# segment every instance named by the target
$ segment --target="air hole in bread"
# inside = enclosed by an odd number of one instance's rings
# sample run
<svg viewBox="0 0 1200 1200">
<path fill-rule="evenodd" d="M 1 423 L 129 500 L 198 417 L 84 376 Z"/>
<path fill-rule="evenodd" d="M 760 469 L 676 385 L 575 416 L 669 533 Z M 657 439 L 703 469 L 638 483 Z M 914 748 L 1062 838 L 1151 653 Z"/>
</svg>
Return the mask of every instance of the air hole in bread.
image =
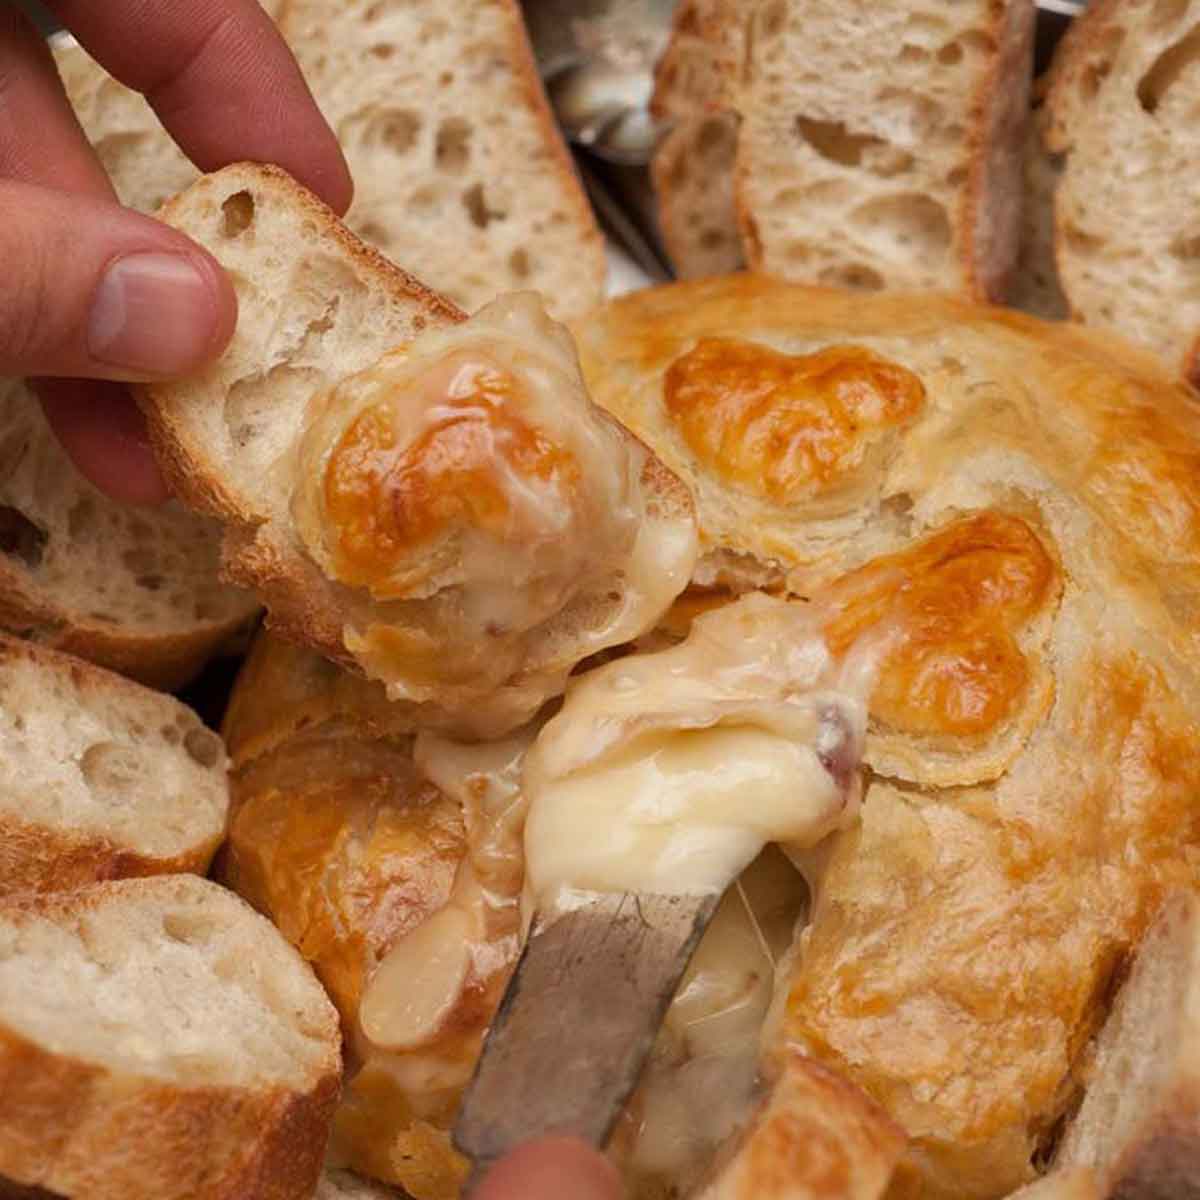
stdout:
<svg viewBox="0 0 1200 1200">
<path fill-rule="evenodd" d="M 108 800 L 120 800 L 128 797 L 130 791 L 143 780 L 144 758 L 133 747 L 109 741 L 94 743 L 85 750 L 79 760 L 79 768 L 85 782 L 92 790 L 101 794 Z"/>
<path fill-rule="evenodd" d="M 889 242 L 907 254 L 915 249 L 929 255 L 942 255 L 950 248 L 952 233 L 949 217 L 943 205 L 924 193 L 903 193 L 870 200 L 851 212 L 850 222 L 873 240 Z"/>
<path fill-rule="evenodd" d="M 391 108 L 382 110 L 369 119 L 361 140 L 367 146 L 380 145 L 398 156 L 406 155 L 414 149 L 424 124 L 419 113 L 407 109 Z"/>
<path fill-rule="evenodd" d="M 389 240 L 388 231 L 376 221 L 368 220 L 358 225 L 356 231 L 362 239 L 377 246 L 384 246 Z"/>
<path fill-rule="evenodd" d="M 963 165 L 958 165 L 949 172 L 946 177 L 946 181 L 949 186 L 956 188 L 965 184 L 969 176 L 969 169 Z"/>
<path fill-rule="evenodd" d="M 221 758 L 222 744 L 217 735 L 206 729 L 197 727 L 189 730 L 183 740 L 184 749 L 191 759 L 201 766 L 208 768 L 215 767 Z"/>
<path fill-rule="evenodd" d="M 49 534 L 17 508 L 0 504 L 0 552 L 20 560 L 32 569 L 41 564 Z"/>
<path fill-rule="evenodd" d="M 121 559 L 123 563 L 132 574 L 154 572 L 159 565 L 158 556 L 150 546 L 140 545 L 129 548 L 121 553 Z"/>
<path fill-rule="evenodd" d="M 221 205 L 222 218 L 221 223 L 221 235 L 229 239 L 240 237 L 253 223 L 255 208 L 255 202 L 249 191 L 243 190 L 229 196 Z"/>
<path fill-rule="evenodd" d="M 476 183 L 462 193 L 462 202 L 473 224 L 482 229 L 486 229 L 491 222 L 497 220 L 503 220 L 507 215 L 502 209 L 489 207 L 482 182 Z"/>
<path fill-rule="evenodd" d="M 1072 223 L 1064 223 L 1062 227 L 1062 234 L 1072 253 L 1081 256 L 1092 256 L 1102 251 L 1105 243 L 1103 239 L 1082 230 Z"/>
<path fill-rule="evenodd" d="M 470 123 L 460 117 L 450 117 L 442 121 L 438 128 L 435 140 L 435 164 L 438 169 L 453 174 L 461 173 L 468 165 L 470 158 L 470 142 L 472 130 Z"/>
<path fill-rule="evenodd" d="M 1090 60 L 1079 74 L 1079 90 L 1083 100 L 1090 101 L 1094 99 L 1111 71 L 1113 64 L 1123 42 L 1125 34 L 1123 27 L 1111 26 L 1099 35 L 1096 45 L 1091 53 Z"/>
<path fill-rule="evenodd" d="M 162 916 L 162 928 L 165 935 L 171 940 L 188 945 L 203 945 L 211 941 L 217 931 L 218 925 L 212 915 L 199 910 L 188 909 L 164 912 Z"/>
<path fill-rule="evenodd" d="M 1181 234 L 1170 243 L 1169 251 L 1172 256 L 1182 261 L 1189 262 L 1200 260 L 1200 234 L 1189 235 Z"/>
<path fill-rule="evenodd" d="M 775 38 L 782 34 L 787 25 L 788 5 L 784 0 L 772 0 L 772 2 L 764 6 L 760 11 L 759 19 L 756 32 L 763 38 Z"/>
<path fill-rule="evenodd" d="M 408 199 L 406 206 L 409 212 L 419 216 L 433 213 L 439 206 L 439 192 L 436 188 L 427 185 L 415 189 Z"/>
<path fill-rule="evenodd" d="M 950 66 L 961 62 L 964 56 L 964 50 L 959 41 L 951 41 L 942 47 L 937 54 L 937 60 L 940 64 Z"/>
<path fill-rule="evenodd" d="M 1200 61 L 1200 24 L 1191 30 L 1186 36 L 1163 51 L 1139 81 L 1136 92 L 1142 109 L 1152 115 L 1156 112 L 1169 90 L 1188 69 Z"/>
<path fill-rule="evenodd" d="M 165 582 L 164 576 L 157 574 L 143 574 L 135 577 L 135 585 L 140 589 L 151 592 L 156 592 L 160 591 Z"/>
<path fill-rule="evenodd" d="M 957 44 L 965 50 L 984 57 L 994 55 L 998 48 L 995 38 L 989 33 L 983 30 L 971 29 L 962 33 L 956 40 Z"/>
<path fill-rule="evenodd" d="M 698 154 L 706 156 L 715 153 L 723 154 L 734 144 L 733 127 L 729 121 L 719 118 L 713 118 L 700 122 L 693 144 Z"/>
<path fill-rule="evenodd" d="M 381 43 L 370 46 L 369 53 L 375 58 L 386 61 L 393 57 L 396 50 L 395 46 L 389 43 Z"/>
<path fill-rule="evenodd" d="M 844 166 L 860 166 L 865 150 L 886 145 L 883 140 L 873 135 L 853 133 L 841 122 L 819 120 L 799 115 L 795 121 L 796 132 L 813 150 L 824 158 Z"/>
<path fill-rule="evenodd" d="M 716 228 L 710 228 L 700 233 L 699 244 L 702 249 L 709 252 L 715 252 L 728 244 L 730 239 L 726 231 Z"/>
<path fill-rule="evenodd" d="M 874 291 L 883 290 L 884 280 L 880 274 L 872 268 L 863 263 L 846 263 L 833 265 L 823 269 L 818 276 L 819 282 L 827 286 L 840 287 L 862 291 Z"/>
<path fill-rule="evenodd" d="M 924 48 L 911 43 L 905 43 L 902 47 L 898 56 L 900 61 L 906 63 L 921 63 L 926 61 L 929 56 L 929 52 Z"/>
<path fill-rule="evenodd" d="M 181 739 L 181 731 L 178 726 L 171 724 L 164 724 L 160 729 L 160 735 L 168 744 L 177 745 Z"/>
<path fill-rule="evenodd" d="M 531 267 L 528 252 L 523 248 L 519 247 L 511 252 L 509 259 L 509 266 L 512 273 L 517 280 L 525 280 L 531 275 Z"/>
</svg>

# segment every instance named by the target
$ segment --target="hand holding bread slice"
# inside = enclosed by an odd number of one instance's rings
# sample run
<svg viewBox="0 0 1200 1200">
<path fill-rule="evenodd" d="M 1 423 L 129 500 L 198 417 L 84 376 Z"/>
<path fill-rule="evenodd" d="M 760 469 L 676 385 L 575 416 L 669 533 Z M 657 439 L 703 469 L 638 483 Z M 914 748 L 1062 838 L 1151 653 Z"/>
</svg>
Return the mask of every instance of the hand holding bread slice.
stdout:
<svg viewBox="0 0 1200 1200">
<path fill-rule="evenodd" d="M 569 336 L 547 319 L 533 296 L 504 297 L 467 321 L 459 311 L 353 237 L 326 208 L 277 170 L 242 164 L 203 179 L 164 208 L 162 216 L 210 249 L 230 272 L 239 295 L 239 326 L 225 355 L 205 373 L 184 383 L 149 386 L 142 397 L 157 448 L 176 487 L 189 504 L 226 522 L 224 563 L 230 577 L 257 587 L 277 628 L 386 683 L 390 693 L 475 732 L 501 733 L 528 719 L 583 657 L 627 641 L 650 627 L 687 583 L 698 551 L 688 491 L 647 449 L 587 398 Z"/>
</svg>

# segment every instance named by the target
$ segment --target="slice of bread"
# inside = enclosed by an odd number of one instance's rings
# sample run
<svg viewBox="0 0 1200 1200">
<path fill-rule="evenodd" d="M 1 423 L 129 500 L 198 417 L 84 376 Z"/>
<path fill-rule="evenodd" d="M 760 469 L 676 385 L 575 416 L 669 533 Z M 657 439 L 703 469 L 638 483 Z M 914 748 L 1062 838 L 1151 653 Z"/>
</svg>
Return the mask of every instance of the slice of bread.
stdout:
<svg viewBox="0 0 1200 1200">
<path fill-rule="evenodd" d="M 1096 1171 L 1102 1195 L 1141 1200 L 1179 1200 L 1200 1194 L 1200 900 L 1194 892 L 1171 894 L 1141 941 L 1131 971 L 1096 1042 L 1094 1059 L 1082 1105 L 1065 1134 L 1054 1162 L 1057 1168 L 1085 1167 Z"/>
<path fill-rule="evenodd" d="M 743 22 L 737 18 L 735 0 L 682 0 L 674 12 L 670 42 L 656 67 L 652 113 L 671 127 L 652 159 L 651 175 L 658 202 L 662 239 L 679 278 L 695 278 L 731 272 L 744 265 L 734 194 L 734 170 L 739 122 L 732 103 L 732 87 L 742 49 Z"/>
<path fill-rule="evenodd" d="M 1075 318 L 1133 337 L 1157 351 L 1194 381 L 1200 383 L 1200 209 L 1195 200 L 1200 150 L 1200 0 L 1093 0 L 1060 46 L 1051 70 L 1049 149 L 1066 157 L 1056 196 L 1057 260 L 1063 286 Z"/>
<path fill-rule="evenodd" d="M 232 275 L 239 299 L 239 328 L 221 360 L 192 380 L 144 388 L 143 403 L 166 471 L 188 503 L 229 523 L 223 557 L 230 577 L 255 585 L 280 631 L 388 684 L 392 698 L 434 705 L 477 735 L 498 735 L 526 721 L 584 657 L 643 633 L 686 585 L 697 550 L 691 499 L 683 485 L 586 394 L 569 334 L 547 320 L 532 295 L 506 297 L 471 320 L 357 239 L 320 203 L 277 169 L 242 164 L 204 178 L 164 208 L 161 216 L 210 249 Z M 390 421 L 387 448 L 361 451 L 371 421 Z"/>
<path fill-rule="evenodd" d="M 869 290 L 932 287 L 989 299 L 1003 298 L 1012 284 L 1020 236 L 1023 154 L 1032 68 L 1034 13 L 1033 0 L 974 0 L 954 5 L 913 5 L 896 1 L 848 6 L 835 0 L 773 0 L 753 7 L 718 2 L 709 10 L 717 24 L 678 25 L 664 63 L 686 56 L 681 40 L 697 37 L 734 76 L 726 85 L 729 102 L 740 117 L 734 186 L 745 255 L 751 266 L 788 279 Z M 675 230 L 697 183 L 677 166 L 689 156 L 672 140 L 688 136 L 678 132 L 666 143 L 657 171 L 665 229 Z M 709 180 L 714 198 L 722 184 Z"/>
<path fill-rule="evenodd" d="M 0 897 L 31 891 L 66 890 L 105 879 L 174 872 L 204 872 L 225 833 L 229 802 L 223 743 L 188 708 L 173 699 L 81 661 L 10 638 L 0 636 Z"/>
<path fill-rule="evenodd" d="M 280 27 L 296 53 L 318 103 L 337 134 L 356 182 L 356 196 L 346 221 L 355 232 L 470 312 L 505 290 L 536 289 L 544 295 L 554 316 L 578 316 L 602 301 L 605 267 L 602 239 L 542 90 L 517 0 L 448 0 L 418 4 L 405 0 L 290 0 L 279 17 Z"/>
<path fill-rule="evenodd" d="M 217 581 L 219 527 L 175 502 L 156 508 L 130 508 L 112 501 L 77 473 L 51 432 L 37 401 L 22 380 L 0 380 L 0 628 L 72 653 L 156 687 L 173 689 L 190 679 L 206 660 L 251 620 L 259 606 L 252 594 Z"/>
<path fill-rule="evenodd" d="M 298 1200 L 311 1196 L 319 1176 L 341 1069 L 337 1015 L 307 966 L 273 927 L 233 894 L 204 879 L 182 875 L 101 884 L 74 892 L 35 897 L 0 907 L 0 1177 L 19 1185 L 90 1200 L 261 1200 Z"/>
</svg>

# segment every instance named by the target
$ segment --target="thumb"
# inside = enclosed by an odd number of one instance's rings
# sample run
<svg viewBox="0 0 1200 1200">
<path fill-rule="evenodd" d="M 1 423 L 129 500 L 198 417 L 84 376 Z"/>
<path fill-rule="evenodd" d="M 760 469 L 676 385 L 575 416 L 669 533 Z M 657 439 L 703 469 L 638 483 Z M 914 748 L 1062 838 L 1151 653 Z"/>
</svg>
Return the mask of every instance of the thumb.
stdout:
<svg viewBox="0 0 1200 1200">
<path fill-rule="evenodd" d="M 470 1194 L 470 1200 L 620 1200 L 622 1193 L 617 1171 L 605 1157 L 576 1137 L 547 1137 L 523 1144 L 495 1164 Z"/>
<path fill-rule="evenodd" d="M 50 375 L 123 380 L 150 380 L 188 374 L 221 352 L 236 325 L 236 299 L 225 273 L 208 253 L 168 226 L 106 200 L 76 196 L 13 181 L 0 183 L 0 260 L 4 265 L 0 304 L 0 375 Z"/>
</svg>

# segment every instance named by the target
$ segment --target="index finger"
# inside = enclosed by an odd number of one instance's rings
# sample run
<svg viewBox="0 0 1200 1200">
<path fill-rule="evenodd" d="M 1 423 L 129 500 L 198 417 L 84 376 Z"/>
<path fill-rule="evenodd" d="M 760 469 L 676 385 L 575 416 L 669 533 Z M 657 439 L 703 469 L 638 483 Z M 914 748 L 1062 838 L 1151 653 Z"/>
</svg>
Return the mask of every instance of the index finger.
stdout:
<svg viewBox="0 0 1200 1200">
<path fill-rule="evenodd" d="M 55 15 L 111 74 L 127 86 L 143 93 L 179 146 L 201 170 L 210 171 L 240 160 L 277 163 L 341 213 L 349 206 L 353 185 L 336 139 L 321 114 L 284 39 L 256 0 L 49 0 Z"/>
</svg>

